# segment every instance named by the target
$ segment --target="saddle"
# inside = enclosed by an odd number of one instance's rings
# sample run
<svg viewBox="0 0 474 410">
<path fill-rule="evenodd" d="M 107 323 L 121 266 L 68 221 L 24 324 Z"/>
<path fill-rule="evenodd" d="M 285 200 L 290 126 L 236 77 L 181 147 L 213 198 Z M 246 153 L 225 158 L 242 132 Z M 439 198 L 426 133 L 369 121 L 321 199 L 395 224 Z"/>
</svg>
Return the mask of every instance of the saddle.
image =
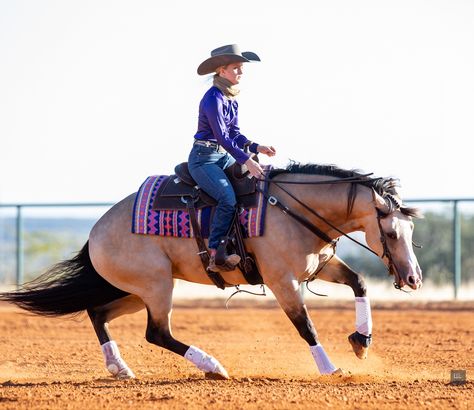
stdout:
<svg viewBox="0 0 474 410">
<path fill-rule="evenodd" d="M 175 174 L 168 177 L 161 185 L 155 197 L 153 205 L 153 209 L 157 210 L 180 209 L 187 209 L 190 199 L 197 210 L 209 206 L 215 206 L 217 202 L 200 188 L 194 180 L 189 172 L 187 161 L 175 166 Z M 245 166 L 235 163 L 224 171 L 227 176 L 234 189 L 238 205 L 245 208 L 249 208 L 257 206 L 258 200 L 258 193 L 256 189 L 256 178 L 247 178 L 248 172 Z"/>
<path fill-rule="evenodd" d="M 217 287 L 224 289 L 228 285 L 219 272 L 215 272 L 208 269 L 209 261 L 209 253 L 201 234 L 201 230 L 196 215 L 196 210 L 208 206 L 214 206 L 218 203 L 200 188 L 189 173 L 188 163 L 184 162 L 175 167 L 175 174 L 168 177 L 160 186 L 153 202 L 153 210 L 185 209 L 189 214 L 191 223 L 195 236 L 202 264 L 208 276 Z M 225 171 L 234 190 L 237 201 L 237 207 L 234 218 L 226 237 L 222 239 L 217 249 L 216 264 L 224 266 L 225 253 L 236 253 L 242 258 L 238 266 L 249 284 L 262 284 L 263 280 L 256 264 L 253 256 L 246 251 L 243 239 L 242 230 L 237 213 L 240 207 L 249 208 L 257 206 L 258 200 L 257 179 L 247 177 L 248 171 L 244 165 L 235 163 Z M 234 270 L 233 266 L 227 270 Z"/>
</svg>

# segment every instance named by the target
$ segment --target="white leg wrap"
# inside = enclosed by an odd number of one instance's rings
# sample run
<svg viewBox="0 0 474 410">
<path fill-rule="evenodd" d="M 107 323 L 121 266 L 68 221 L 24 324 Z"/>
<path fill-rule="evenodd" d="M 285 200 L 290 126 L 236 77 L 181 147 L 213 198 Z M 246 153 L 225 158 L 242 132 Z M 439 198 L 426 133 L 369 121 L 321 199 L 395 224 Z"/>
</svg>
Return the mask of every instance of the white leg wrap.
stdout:
<svg viewBox="0 0 474 410">
<path fill-rule="evenodd" d="M 372 333 L 372 318 L 371 313 L 370 302 L 368 297 L 355 297 L 356 326 L 356 330 L 360 333 L 366 336 L 370 336 Z"/>
<path fill-rule="evenodd" d="M 104 343 L 101 347 L 104 357 L 106 367 L 109 372 L 114 376 L 118 378 L 135 378 L 135 376 L 121 357 L 120 352 L 117 345 L 115 341 L 109 341 L 111 342 Z"/>
<path fill-rule="evenodd" d="M 321 374 L 330 374 L 334 373 L 337 369 L 331 362 L 329 358 L 323 348 L 321 344 L 318 344 L 314 346 L 310 346 L 311 353 L 317 365 L 318 369 Z"/>
<path fill-rule="evenodd" d="M 206 373 L 215 373 L 220 374 L 226 378 L 229 377 L 224 367 L 213 357 L 209 355 L 200 349 L 194 346 L 190 346 L 186 352 L 184 357 L 196 366 L 197 368 Z"/>
</svg>

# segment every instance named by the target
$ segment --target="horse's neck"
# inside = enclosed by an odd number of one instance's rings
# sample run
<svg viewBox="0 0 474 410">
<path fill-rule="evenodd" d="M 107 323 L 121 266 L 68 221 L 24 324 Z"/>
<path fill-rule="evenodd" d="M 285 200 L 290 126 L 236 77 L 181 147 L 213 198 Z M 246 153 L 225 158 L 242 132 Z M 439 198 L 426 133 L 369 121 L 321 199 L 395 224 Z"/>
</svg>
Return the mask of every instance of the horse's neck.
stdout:
<svg viewBox="0 0 474 410">
<path fill-rule="evenodd" d="M 348 216 L 349 184 L 328 184 L 318 185 L 304 184 L 302 185 L 287 185 L 284 187 L 294 194 L 299 199 L 336 227 L 347 233 L 357 231 L 364 231 L 367 219 L 373 212 L 372 196 L 370 188 L 364 186 L 359 184 L 357 187 L 357 192 L 352 210 Z M 292 181 L 304 182 L 337 179 L 337 178 L 315 175 L 298 175 Z M 337 237 L 341 235 L 337 231 L 328 227 L 324 229 L 330 236 Z M 308 214 L 307 210 L 302 212 Z M 318 222 L 317 226 L 322 226 Z"/>
</svg>

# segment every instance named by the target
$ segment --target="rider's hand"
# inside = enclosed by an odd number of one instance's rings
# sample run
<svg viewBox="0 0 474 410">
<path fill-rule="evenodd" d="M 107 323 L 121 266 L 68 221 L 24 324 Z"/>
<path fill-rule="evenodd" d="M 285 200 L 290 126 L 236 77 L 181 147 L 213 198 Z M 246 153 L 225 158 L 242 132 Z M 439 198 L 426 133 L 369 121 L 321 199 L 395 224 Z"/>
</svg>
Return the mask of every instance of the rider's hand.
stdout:
<svg viewBox="0 0 474 410">
<path fill-rule="evenodd" d="M 274 147 L 272 146 L 268 146 L 258 145 L 257 148 L 257 152 L 260 153 L 264 154 L 270 157 L 275 155 L 276 153 L 276 151 Z"/>
<path fill-rule="evenodd" d="M 245 163 L 249 172 L 251 176 L 258 178 L 263 176 L 263 171 L 261 167 L 258 162 L 254 161 L 251 157 Z"/>
</svg>

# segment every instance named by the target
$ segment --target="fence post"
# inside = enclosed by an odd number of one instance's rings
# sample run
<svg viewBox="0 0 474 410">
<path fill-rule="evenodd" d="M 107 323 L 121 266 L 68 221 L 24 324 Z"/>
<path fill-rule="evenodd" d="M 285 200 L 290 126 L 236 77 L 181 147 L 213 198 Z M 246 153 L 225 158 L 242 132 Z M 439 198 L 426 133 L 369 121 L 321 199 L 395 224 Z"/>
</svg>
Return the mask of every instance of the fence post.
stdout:
<svg viewBox="0 0 474 410">
<path fill-rule="evenodd" d="M 18 288 L 23 283 L 24 263 L 24 255 L 23 232 L 23 225 L 22 206 L 17 204 L 16 229 L 16 287 Z"/>
<path fill-rule="evenodd" d="M 454 299 L 458 300 L 458 294 L 461 284 L 461 227 L 460 216 L 458 208 L 458 200 L 454 200 L 453 203 L 453 271 Z"/>
</svg>

